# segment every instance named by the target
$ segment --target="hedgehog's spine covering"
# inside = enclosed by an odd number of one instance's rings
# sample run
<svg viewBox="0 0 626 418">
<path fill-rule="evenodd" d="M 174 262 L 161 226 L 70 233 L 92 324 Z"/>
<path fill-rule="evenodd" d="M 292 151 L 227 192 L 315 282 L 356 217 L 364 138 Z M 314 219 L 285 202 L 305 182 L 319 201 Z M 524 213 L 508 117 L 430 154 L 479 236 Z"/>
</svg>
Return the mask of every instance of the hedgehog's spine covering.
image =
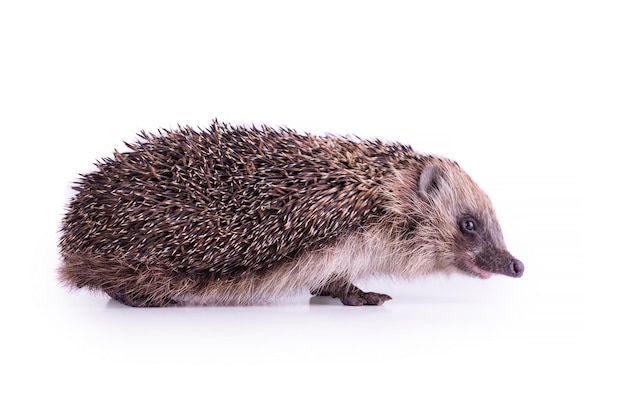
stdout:
<svg viewBox="0 0 626 418">
<path fill-rule="evenodd" d="M 331 271 L 310 265 L 342 257 L 332 251 L 360 233 L 394 217 L 389 201 L 394 198 L 390 188 L 401 179 L 398 171 L 410 169 L 416 173 L 420 157 L 407 146 L 344 137 L 303 135 L 287 129 L 233 127 L 215 122 L 207 131 L 186 127 L 153 135 L 142 133 L 140 143 L 128 145 L 131 150 L 101 161 L 95 171 L 82 177 L 76 187 L 78 193 L 71 202 L 62 227 L 61 251 L 65 264 L 61 270 L 62 279 L 76 286 L 101 289 L 111 295 L 122 294 L 131 299 L 157 305 L 195 295 L 205 303 L 248 303 L 281 290 L 290 290 L 305 283 L 322 285 L 328 277 L 299 277 L 305 274 L 323 276 Z"/>
</svg>

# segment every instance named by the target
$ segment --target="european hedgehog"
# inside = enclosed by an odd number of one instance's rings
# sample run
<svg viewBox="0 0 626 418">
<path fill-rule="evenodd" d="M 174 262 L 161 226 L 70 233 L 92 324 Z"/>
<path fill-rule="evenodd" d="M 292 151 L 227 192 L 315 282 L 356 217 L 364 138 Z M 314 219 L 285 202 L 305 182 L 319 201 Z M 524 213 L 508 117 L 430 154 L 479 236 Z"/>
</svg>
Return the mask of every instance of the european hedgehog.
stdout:
<svg viewBox="0 0 626 418">
<path fill-rule="evenodd" d="M 413 151 L 410 146 L 348 136 L 302 134 L 286 128 L 232 126 L 215 121 L 207 130 L 180 127 L 176 130 L 159 130 L 157 134 L 141 132 L 137 143 L 125 145 L 130 149 L 97 162 L 95 171 L 81 176 L 62 222 L 60 279 L 71 286 L 103 291 L 112 298 L 130 306 L 164 306 L 178 304 L 264 304 L 284 295 L 309 290 L 312 294 L 337 297 L 346 305 L 379 305 L 390 299 L 388 295 L 360 290 L 353 280 L 375 274 L 409 278 L 430 273 L 459 271 L 485 279 L 493 273 L 521 277 L 524 265 L 508 253 L 490 199 L 454 161 Z"/>
</svg>

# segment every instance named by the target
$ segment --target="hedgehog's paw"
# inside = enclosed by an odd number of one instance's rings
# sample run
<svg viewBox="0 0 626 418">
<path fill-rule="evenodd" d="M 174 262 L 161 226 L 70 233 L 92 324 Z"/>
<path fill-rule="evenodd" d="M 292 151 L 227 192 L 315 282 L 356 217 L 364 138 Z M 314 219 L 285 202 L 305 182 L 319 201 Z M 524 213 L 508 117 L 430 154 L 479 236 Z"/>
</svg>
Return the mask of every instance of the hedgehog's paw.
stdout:
<svg viewBox="0 0 626 418">
<path fill-rule="evenodd" d="M 352 284 L 339 281 L 331 283 L 324 287 L 311 292 L 312 294 L 320 296 L 330 296 L 334 298 L 338 298 L 344 305 L 352 306 L 375 305 L 382 305 L 385 301 L 393 299 L 389 295 L 372 292 L 365 292 Z"/>
<path fill-rule="evenodd" d="M 389 295 L 373 292 L 364 292 L 359 289 L 358 292 L 348 293 L 338 297 L 344 305 L 352 306 L 373 305 L 382 305 L 386 301 L 392 299 Z"/>
<path fill-rule="evenodd" d="M 157 298 L 145 295 L 141 295 L 134 293 L 131 295 L 118 290 L 107 290 L 106 293 L 114 300 L 131 307 L 164 307 L 176 305 L 176 301 L 167 297 L 163 298 Z"/>
</svg>

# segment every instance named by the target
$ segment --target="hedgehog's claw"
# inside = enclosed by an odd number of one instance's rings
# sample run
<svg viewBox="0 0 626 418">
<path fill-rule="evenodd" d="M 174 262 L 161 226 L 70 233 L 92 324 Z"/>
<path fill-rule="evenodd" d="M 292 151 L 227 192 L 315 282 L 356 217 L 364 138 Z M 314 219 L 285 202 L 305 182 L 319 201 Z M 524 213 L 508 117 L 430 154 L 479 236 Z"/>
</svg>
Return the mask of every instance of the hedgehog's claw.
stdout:
<svg viewBox="0 0 626 418">
<path fill-rule="evenodd" d="M 385 301 L 393 299 L 389 295 L 373 292 L 365 292 L 352 284 L 341 281 L 335 281 L 322 288 L 310 292 L 314 295 L 321 296 L 330 296 L 334 298 L 338 298 L 344 305 L 352 306 L 375 305 L 382 305 Z"/>
<path fill-rule="evenodd" d="M 382 305 L 385 301 L 393 299 L 389 295 L 373 292 L 366 292 L 361 291 L 357 296 L 359 302 L 364 299 L 366 305 Z M 342 298 L 342 303 L 346 304 Z"/>
</svg>

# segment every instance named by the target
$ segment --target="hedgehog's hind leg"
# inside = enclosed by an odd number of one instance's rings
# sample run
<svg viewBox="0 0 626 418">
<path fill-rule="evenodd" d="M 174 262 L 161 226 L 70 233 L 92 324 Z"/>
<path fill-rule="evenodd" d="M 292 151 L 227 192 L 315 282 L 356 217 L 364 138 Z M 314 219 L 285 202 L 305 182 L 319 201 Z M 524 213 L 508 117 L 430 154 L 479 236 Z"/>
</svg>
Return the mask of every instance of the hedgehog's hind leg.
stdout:
<svg viewBox="0 0 626 418">
<path fill-rule="evenodd" d="M 393 299 L 389 295 L 372 292 L 364 292 L 356 286 L 343 280 L 339 279 L 340 280 L 335 280 L 320 288 L 312 290 L 311 293 L 318 296 L 330 296 L 334 298 L 339 298 L 344 305 L 352 306 L 373 305 L 382 305 L 385 301 Z"/>
<path fill-rule="evenodd" d="M 114 300 L 131 307 L 162 307 L 173 306 L 177 304 L 177 302 L 171 298 L 165 297 L 158 298 L 147 295 L 134 293 L 126 293 L 118 289 L 108 289 L 104 291 Z"/>
<path fill-rule="evenodd" d="M 157 267 L 145 268 L 147 267 L 138 267 L 136 268 L 126 267 L 117 271 L 113 280 L 108 281 L 101 284 L 101 289 L 113 299 L 128 306 L 137 307 L 163 307 L 178 305 L 177 299 L 183 290 L 190 284 L 170 271 Z"/>
<path fill-rule="evenodd" d="M 154 307 L 171 306 L 175 304 L 177 297 L 189 285 L 189 281 L 181 280 L 175 280 L 179 277 L 173 277 L 170 271 L 158 268 L 134 267 L 117 260 L 93 255 L 72 253 L 63 255 L 63 263 L 59 270 L 59 277 L 62 283 L 78 288 L 86 287 L 95 291 L 102 291 L 107 294 L 113 299 L 129 306 L 140 307 Z"/>
</svg>

